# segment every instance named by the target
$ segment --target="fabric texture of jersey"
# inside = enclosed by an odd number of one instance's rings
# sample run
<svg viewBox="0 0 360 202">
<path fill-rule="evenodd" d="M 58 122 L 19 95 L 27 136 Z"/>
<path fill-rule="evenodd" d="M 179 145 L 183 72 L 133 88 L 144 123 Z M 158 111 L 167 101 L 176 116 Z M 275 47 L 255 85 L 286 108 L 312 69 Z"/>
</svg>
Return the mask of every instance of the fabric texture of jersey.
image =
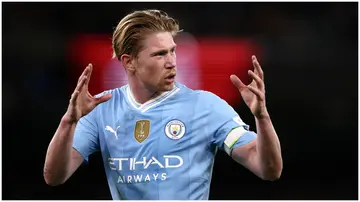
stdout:
<svg viewBox="0 0 360 202">
<path fill-rule="evenodd" d="M 248 143 L 256 138 L 256 134 L 249 129 L 232 107 L 213 93 L 199 90 L 192 90 L 179 83 L 175 83 L 175 88 L 141 105 L 135 101 L 128 85 L 101 93 L 98 97 L 106 93 L 112 93 L 112 98 L 108 101 L 99 105 L 92 111 L 80 119 L 75 130 L 73 146 L 88 162 L 88 156 L 97 151 L 101 152 L 111 195 L 114 200 L 121 200 L 125 199 L 136 200 L 148 199 L 153 200 L 207 200 L 209 196 L 210 185 L 215 155 L 218 148 L 224 151 L 230 155 L 233 149 Z M 229 133 L 233 130 L 240 130 L 244 132 Z"/>
</svg>

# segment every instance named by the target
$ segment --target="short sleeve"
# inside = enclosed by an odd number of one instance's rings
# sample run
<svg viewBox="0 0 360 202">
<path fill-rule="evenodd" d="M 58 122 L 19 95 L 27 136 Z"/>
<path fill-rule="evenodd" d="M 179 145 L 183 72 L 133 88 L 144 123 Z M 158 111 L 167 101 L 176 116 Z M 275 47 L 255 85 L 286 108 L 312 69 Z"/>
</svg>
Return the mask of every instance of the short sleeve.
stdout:
<svg viewBox="0 0 360 202">
<path fill-rule="evenodd" d="M 242 120 L 237 112 L 224 100 L 214 94 L 210 93 L 207 96 L 207 100 L 210 104 L 208 123 L 208 127 L 212 133 L 211 144 L 215 144 L 219 148 L 224 151 L 230 156 L 232 150 L 236 148 L 244 145 L 256 139 L 257 135 L 255 132 L 249 130 L 249 125 L 245 124 Z"/>
<path fill-rule="evenodd" d="M 96 106 L 91 112 L 86 115 L 79 120 L 75 130 L 73 142 L 73 148 L 77 150 L 82 156 L 87 163 L 88 161 L 88 157 L 93 153 L 100 150 L 99 142 L 99 138 L 98 136 L 99 134 L 97 120 L 97 111 L 98 109 L 101 105 Z M 103 96 L 105 92 L 101 93 L 93 97 L 98 97 Z"/>
</svg>

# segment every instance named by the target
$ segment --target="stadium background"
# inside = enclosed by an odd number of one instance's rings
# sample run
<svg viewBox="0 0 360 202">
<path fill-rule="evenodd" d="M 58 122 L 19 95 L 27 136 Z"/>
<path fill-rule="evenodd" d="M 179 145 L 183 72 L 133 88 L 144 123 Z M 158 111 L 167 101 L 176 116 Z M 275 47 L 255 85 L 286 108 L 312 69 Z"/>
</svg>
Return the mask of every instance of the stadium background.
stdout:
<svg viewBox="0 0 360 202">
<path fill-rule="evenodd" d="M 111 199 L 99 153 L 92 156 L 90 165 L 80 168 L 66 184 L 54 188 L 46 185 L 41 174 L 47 147 L 67 106 L 79 74 L 89 61 L 94 64 L 95 70 L 92 77 L 90 92 L 95 93 L 124 82 L 123 71 L 111 58 L 111 34 L 118 21 L 127 13 L 138 9 L 151 8 L 161 9 L 179 20 L 184 33 L 179 39 L 178 63 L 181 80 L 189 86 L 212 91 L 228 101 L 239 113 L 243 120 L 255 129 L 254 119 L 229 80 L 230 73 L 236 73 L 246 81 L 246 70 L 251 68 L 250 54 L 257 54 L 264 71 L 267 94 L 267 105 L 282 145 L 284 167 L 281 179 L 275 182 L 262 181 L 233 161 L 223 151 L 218 154 L 215 163 L 210 199 L 358 199 L 358 137 L 357 133 L 358 113 L 357 77 L 358 73 L 358 2 L 346 3 L 249 3 L 130 3 L 8 3 L 2 3 L 2 116 L 2 199 Z"/>
</svg>

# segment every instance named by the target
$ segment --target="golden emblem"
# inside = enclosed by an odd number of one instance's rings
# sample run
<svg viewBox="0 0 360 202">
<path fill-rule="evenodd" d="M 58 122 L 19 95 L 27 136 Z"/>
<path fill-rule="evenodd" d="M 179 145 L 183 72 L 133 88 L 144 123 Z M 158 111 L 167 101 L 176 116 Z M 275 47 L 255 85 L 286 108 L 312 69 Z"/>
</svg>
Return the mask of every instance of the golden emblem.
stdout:
<svg viewBox="0 0 360 202">
<path fill-rule="evenodd" d="M 150 121 L 148 120 L 140 120 L 136 122 L 136 124 L 134 134 L 135 139 L 140 143 L 141 143 L 149 136 L 150 128 Z"/>
</svg>

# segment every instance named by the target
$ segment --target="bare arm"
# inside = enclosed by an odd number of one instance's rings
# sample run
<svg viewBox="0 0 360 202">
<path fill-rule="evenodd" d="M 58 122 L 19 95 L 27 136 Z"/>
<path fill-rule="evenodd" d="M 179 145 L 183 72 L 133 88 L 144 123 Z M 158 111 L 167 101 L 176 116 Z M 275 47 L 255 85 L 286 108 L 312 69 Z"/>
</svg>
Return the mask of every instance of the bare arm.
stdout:
<svg viewBox="0 0 360 202">
<path fill-rule="evenodd" d="M 275 180 L 280 178 L 282 170 L 282 160 L 280 144 L 274 128 L 269 117 L 265 117 L 260 119 L 256 118 L 256 123 L 258 136 L 257 139 L 250 143 L 241 147 L 239 147 L 233 150 L 231 155 L 234 160 L 239 163 L 243 165 L 255 174 L 261 178 L 265 180 Z"/>
<path fill-rule="evenodd" d="M 86 115 L 94 109 L 97 105 L 110 99 L 111 98 L 111 94 L 104 95 L 98 98 L 94 98 L 88 91 L 88 85 L 92 70 L 92 66 L 90 63 L 79 78 L 77 86 L 71 97 L 67 111 L 61 120 L 57 130 L 50 143 L 47 151 L 44 168 L 44 177 L 47 184 L 54 186 L 64 183 L 76 170 L 84 160 L 82 156 L 72 147 L 75 129 L 80 118 Z"/>
<path fill-rule="evenodd" d="M 255 118 L 258 136 L 256 140 L 244 146 L 237 148 L 232 151 L 232 157 L 238 162 L 242 164 L 257 175 L 263 179 L 270 180 L 274 180 L 279 178 L 281 174 L 283 165 L 282 160 L 280 144 L 279 140 L 272 123 L 265 103 L 265 95 L 264 74 L 255 56 L 253 56 L 252 59 L 254 71 L 249 70 L 248 73 L 253 80 L 248 86 L 244 85 L 239 78 L 234 75 L 230 78 L 235 86 L 237 87 L 245 102 L 250 109 Z"/>
<path fill-rule="evenodd" d="M 70 122 L 68 118 L 64 116 L 61 121 L 57 130 L 49 145 L 46 156 L 44 170 L 44 177 L 47 184 L 51 186 L 55 186 L 63 183 L 74 173 L 84 160 L 82 156 L 72 147 L 74 132 L 77 123 Z"/>
</svg>

